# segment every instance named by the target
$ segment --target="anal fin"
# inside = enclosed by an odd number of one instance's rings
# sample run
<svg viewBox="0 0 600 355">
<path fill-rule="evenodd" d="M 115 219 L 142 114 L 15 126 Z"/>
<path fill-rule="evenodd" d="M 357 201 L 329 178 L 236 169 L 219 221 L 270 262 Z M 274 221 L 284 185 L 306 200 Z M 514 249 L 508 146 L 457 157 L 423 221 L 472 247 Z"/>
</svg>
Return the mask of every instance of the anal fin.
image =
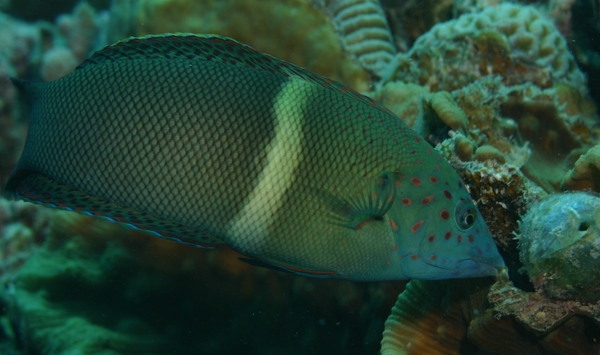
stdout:
<svg viewBox="0 0 600 355">
<path fill-rule="evenodd" d="M 260 258 L 256 257 L 252 258 L 238 258 L 238 260 L 245 262 L 251 265 L 270 269 L 278 271 L 296 274 L 304 276 L 323 278 L 336 277 L 337 273 L 330 271 L 320 271 L 316 270 L 299 268 L 294 266 L 279 262 L 269 260 L 265 258 Z"/>
</svg>

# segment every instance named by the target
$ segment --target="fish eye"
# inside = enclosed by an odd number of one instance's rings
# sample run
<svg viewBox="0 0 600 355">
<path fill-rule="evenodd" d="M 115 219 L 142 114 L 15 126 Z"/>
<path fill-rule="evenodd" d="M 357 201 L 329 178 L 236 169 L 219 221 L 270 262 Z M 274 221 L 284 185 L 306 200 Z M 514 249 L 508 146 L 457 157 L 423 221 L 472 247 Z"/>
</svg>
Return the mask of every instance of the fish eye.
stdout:
<svg viewBox="0 0 600 355">
<path fill-rule="evenodd" d="M 457 206 L 455 214 L 456 221 L 460 229 L 464 230 L 468 229 L 473 226 L 477 218 L 477 210 L 473 204 L 466 201 L 461 201 Z"/>
</svg>

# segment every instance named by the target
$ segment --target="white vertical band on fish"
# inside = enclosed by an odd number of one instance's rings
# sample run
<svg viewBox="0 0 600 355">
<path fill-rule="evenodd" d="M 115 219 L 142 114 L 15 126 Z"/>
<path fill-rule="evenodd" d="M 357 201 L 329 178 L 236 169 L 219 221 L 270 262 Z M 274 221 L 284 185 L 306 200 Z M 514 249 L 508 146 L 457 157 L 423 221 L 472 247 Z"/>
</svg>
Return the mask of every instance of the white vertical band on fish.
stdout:
<svg viewBox="0 0 600 355">
<path fill-rule="evenodd" d="M 332 0 L 325 3 L 326 11 L 337 30 L 339 34 L 342 45 L 347 52 L 352 55 L 361 66 L 384 80 L 390 77 L 393 70 L 394 55 L 396 51 L 386 18 L 378 0 Z"/>
<path fill-rule="evenodd" d="M 243 210 L 238 213 L 230 223 L 229 233 L 242 243 L 252 240 L 254 244 L 262 244 L 269 235 L 268 228 L 273 222 L 277 212 L 283 202 L 283 196 L 294 181 L 294 172 L 300 163 L 303 138 L 301 114 L 290 112 L 290 107 L 303 107 L 307 104 L 306 100 L 310 95 L 298 95 L 299 91 L 309 92 L 312 88 L 305 83 L 294 80 L 289 80 L 282 87 L 280 92 L 274 101 L 274 112 L 276 117 L 275 136 L 268 146 L 267 164 L 258 178 L 259 182 L 249 196 Z M 297 103 L 299 96 L 305 99 L 303 103 Z M 296 105 L 291 105 L 292 101 L 296 101 Z"/>
</svg>

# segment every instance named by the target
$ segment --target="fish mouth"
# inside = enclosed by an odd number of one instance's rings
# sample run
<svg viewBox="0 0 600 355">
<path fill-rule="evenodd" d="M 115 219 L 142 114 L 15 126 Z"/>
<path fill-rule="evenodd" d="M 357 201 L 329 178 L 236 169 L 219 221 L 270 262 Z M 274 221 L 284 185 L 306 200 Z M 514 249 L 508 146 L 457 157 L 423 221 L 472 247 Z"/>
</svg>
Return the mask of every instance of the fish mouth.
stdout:
<svg viewBox="0 0 600 355">
<path fill-rule="evenodd" d="M 499 271 L 505 267 L 504 262 L 488 263 L 475 260 L 471 259 L 466 259 L 459 262 L 457 270 L 465 270 L 465 273 L 469 273 L 469 276 L 465 275 L 465 276 L 470 277 L 477 277 L 494 276 L 498 275 Z"/>
</svg>

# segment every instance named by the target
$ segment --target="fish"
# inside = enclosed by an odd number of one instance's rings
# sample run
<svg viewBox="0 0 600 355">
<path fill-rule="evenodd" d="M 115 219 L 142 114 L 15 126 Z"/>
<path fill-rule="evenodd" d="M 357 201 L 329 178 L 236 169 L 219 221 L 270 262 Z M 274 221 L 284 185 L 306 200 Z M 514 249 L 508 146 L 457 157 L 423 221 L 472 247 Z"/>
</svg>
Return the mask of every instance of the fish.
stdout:
<svg viewBox="0 0 600 355">
<path fill-rule="evenodd" d="M 488 228 L 460 177 L 436 150 L 384 106 L 342 84 L 256 50 L 232 39 L 218 36 L 177 33 L 128 38 L 95 52 L 71 73 L 53 82 L 37 82 L 11 78 L 30 106 L 28 134 L 23 152 L 6 185 L 2 196 L 94 216 L 160 237 L 209 249 L 227 244 L 252 263 L 311 277 L 327 277 L 361 281 L 478 277 L 495 275 L 504 265 Z"/>
</svg>

